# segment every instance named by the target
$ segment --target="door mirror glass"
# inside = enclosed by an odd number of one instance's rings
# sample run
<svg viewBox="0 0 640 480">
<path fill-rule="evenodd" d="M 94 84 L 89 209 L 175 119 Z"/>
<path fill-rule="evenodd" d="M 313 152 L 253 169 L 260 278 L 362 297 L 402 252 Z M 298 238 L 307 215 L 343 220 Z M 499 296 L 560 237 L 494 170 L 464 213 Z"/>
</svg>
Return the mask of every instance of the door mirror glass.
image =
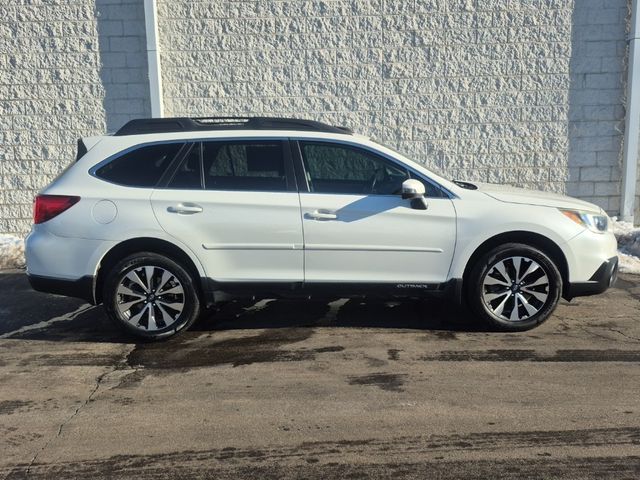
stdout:
<svg viewBox="0 0 640 480">
<path fill-rule="evenodd" d="M 402 184 L 402 199 L 408 199 L 423 198 L 425 193 L 425 187 L 423 183 L 418 180 L 414 179 L 406 179 Z"/>
</svg>

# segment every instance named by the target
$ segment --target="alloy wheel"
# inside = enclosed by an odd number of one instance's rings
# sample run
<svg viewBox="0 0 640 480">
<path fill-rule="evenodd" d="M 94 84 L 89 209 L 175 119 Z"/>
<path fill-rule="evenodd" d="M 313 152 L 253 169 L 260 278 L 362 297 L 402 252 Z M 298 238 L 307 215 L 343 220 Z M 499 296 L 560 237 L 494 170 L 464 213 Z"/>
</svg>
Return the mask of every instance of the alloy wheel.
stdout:
<svg viewBox="0 0 640 480">
<path fill-rule="evenodd" d="M 494 316 L 509 322 L 521 322 L 529 319 L 538 313 L 547 303 L 549 296 L 549 278 L 547 273 L 541 265 L 532 259 L 522 256 L 511 256 L 498 261 L 488 269 L 482 280 L 482 299 L 485 306 Z"/>
<path fill-rule="evenodd" d="M 177 321 L 185 306 L 185 295 L 182 283 L 173 273 L 162 267 L 150 265 L 145 265 L 134 268 L 126 273 L 119 281 L 115 295 L 117 313 L 122 320 L 139 329 L 150 332 L 165 329 Z"/>
</svg>

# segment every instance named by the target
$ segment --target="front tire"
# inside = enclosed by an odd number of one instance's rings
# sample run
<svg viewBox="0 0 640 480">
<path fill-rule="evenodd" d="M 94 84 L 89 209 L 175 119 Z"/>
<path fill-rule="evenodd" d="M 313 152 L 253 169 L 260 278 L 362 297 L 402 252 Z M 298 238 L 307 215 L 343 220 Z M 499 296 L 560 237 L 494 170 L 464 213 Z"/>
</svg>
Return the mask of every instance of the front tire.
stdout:
<svg viewBox="0 0 640 480">
<path fill-rule="evenodd" d="M 494 329 L 505 331 L 523 331 L 531 329 L 543 323 L 554 311 L 559 301 L 562 290 L 562 278 L 557 267 L 547 255 L 538 249 L 524 244 L 510 243 L 496 248 L 483 255 L 472 269 L 469 278 L 469 286 L 467 293 L 469 305 L 477 316 Z"/>
<path fill-rule="evenodd" d="M 192 276 L 180 265 L 170 258 L 150 252 L 141 252 L 126 257 L 112 268 L 105 280 L 103 295 L 105 309 L 110 319 L 130 333 L 140 338 L 156 340 L 165 339 L 185 330 L 194 323 L 200 312 L 200 299 Z"/>
</svg>

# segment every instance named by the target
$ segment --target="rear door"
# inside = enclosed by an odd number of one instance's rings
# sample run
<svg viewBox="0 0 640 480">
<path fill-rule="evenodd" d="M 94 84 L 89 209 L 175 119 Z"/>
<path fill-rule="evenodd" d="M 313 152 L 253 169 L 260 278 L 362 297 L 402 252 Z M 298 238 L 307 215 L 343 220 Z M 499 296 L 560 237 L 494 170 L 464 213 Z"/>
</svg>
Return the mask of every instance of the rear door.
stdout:
<svg viewBox="0 0 640 480">
<path fill-rule="evenodd" d="M 281 139 L 213 140 L 193 143 L 175 172 L 164 187 L 154 190 L 151 200 L 154 212 L 164 230 L 190 247 L 200 259 L 209 277 L 219 283 L 248 282 L 301 282 L 303 278 L 303 244 L 299 202 L 288 141 Z"/>
<path fill-rule="evenodd" d="M 455 246 L 456 218 L 452 201 L 433 185 L 423 179 L 427 188 L 427 210 L 411 209 L 411 202 L 401 198 L 401 185 L 404 180 L 412 177 L 411 172 L 403 165 L 359 146 L 327 141 L 300 140 L 295 148 L 298 166 L 304 172 L 298 175 L 306 180 L 300 195 L 305 245 L 305 283 L 352 283 L 365 284 L 394 283 L 403 288 L 421 288 L 446 281 Z"/>
</svg>

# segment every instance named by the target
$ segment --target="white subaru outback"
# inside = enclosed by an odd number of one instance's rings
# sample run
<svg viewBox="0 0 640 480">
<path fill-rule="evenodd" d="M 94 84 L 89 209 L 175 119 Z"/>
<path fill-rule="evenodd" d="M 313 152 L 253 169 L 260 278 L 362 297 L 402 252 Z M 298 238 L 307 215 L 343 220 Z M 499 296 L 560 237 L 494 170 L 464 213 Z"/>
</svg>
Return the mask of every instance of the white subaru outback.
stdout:
<svg viewBox="0 0 640 480">
<path fill-rule="evenodd" d="M 376 293 L 403 296 L 448 295 L 469 305 L 477 317 L 497 329 L 516 331 L 529 329 L 548 319 L 560 299 L 602 293 L 615 281 L 617 270 L 616 244 L 607 215 L 596 205 L 569 197 L 502 186 L 446 180 L 396 152 L 347 129 L 307 120 L 259 117 L 245 118 L 151 118 L 130 121 L 113 135 L 79 139 L 77 160 L 35 198 L 34 226 L 26 242 L 27 274 L 35 290 L 80 297 L 94 304 L 103 303 L 108 316 L 132 333 L 147 338 L 165 338 L 188 328 L 197 318 L 202 307 L 235 295 L 270 297 L 323 295 L 354 296 Z"/>
</svg>

